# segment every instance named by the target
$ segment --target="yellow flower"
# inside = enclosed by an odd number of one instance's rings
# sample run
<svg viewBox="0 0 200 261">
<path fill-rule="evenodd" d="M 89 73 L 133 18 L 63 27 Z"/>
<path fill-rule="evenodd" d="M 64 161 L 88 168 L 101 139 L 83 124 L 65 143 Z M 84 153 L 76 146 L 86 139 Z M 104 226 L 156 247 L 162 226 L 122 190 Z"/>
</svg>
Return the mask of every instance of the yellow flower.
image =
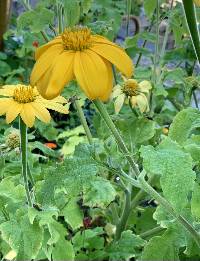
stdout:
<svg viewBox="0 0 200 261">
<path fill-rule="evenodd" d="M 196 6 L 200 7 L 200 0 L 193 0 L 196 5 Z"/>
<path fill-rule="evenodd" d="M 104 101 L 108 99 L 112 90 L 113 75 L 112 72 L 112 63 L 116 66 L 118 70 L 128 77 L 132 76 L 133 70 L 133 65 L 131 60 L 122 48 L 103 37 L 99 35 L 93 35 L 87 27 L 77 27 L 68 28 L 60 35 L 53 40 L 37 49 L 35 54 L 36 62 L 32 72 L 30 81 L 33 86 L 37 86 L 38 90 L 43 97 L 47 99 L 54 98 L 60 94 L 65 85 L 67 85 L 71 80 L 76 79 L 78 83 L 89 99 L 93 100 L 98 98 Z"/>
<path fill-rule="evenodd" d="M 146 81 L 146 80 L 139 83 L 135 80 L 134 79 L 130 79 L 126 80 L 124 77 L 124 81 L 121 86 L 119 84 L 115 86 L 112 94 L 111 98 L 115 99 L 114 104 L 116 113 L 119 113 L 126 99 L 127 98 L 133 107 L 138 106 L 140 111 L 143 113 L 144 112 L 148 112 L 149 108 L 147 96 L 145 96 L 149 94 L 149 91 L 152 87 L 150 83 L 151 82 Z"/>
<path fill-rule="evenodd" d="M 18 85 L 5 85 L 0 91 L 0 96 L 5 96 L 4 98 L 0 98 L 0 115 L 6 114 L 6 119 L 7 123 L 10 123 L 19 115 L 28 127 L 32 127 L 35 121 L 35 117 L 44 122 L 47 123 L 49 122 L 51 118 L 50 114 L 47 109 L 51 109 L 63 113 L 68 113 L 68 109 L 61 105 L 67 103 L 66 99 L 64 97 L 60 96 L 52 100 L 46 100 L 40 96 L 35 86 L 33 89 L 30 85 L 26 86 L 27 85 L 16 84 Z"/>
</svg>

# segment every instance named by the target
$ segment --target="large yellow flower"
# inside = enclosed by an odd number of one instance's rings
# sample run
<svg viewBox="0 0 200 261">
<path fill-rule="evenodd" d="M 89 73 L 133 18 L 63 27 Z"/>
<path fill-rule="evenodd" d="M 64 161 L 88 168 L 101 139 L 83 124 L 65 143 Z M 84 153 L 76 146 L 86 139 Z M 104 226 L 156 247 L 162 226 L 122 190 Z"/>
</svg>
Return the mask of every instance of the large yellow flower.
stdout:
<svg viewBox="0 0 200 261">
<path fill-rule="evenodd" d="M 125 76 L 130 77 L 133 72 L 133 65 L 131 60 L 122 48 L 103 37 L 99 35 L 93 35 L 87 27 L 77 27 L 68 28 L 59 36 L 53 40 L 37 49 L 35 54 L 36 62 L 31 75 L 31 83 L 33 86 L 37 85 L 38 90 L 43 97 L 47 99 L 52 99 L 59 95 L 66 84 L 73 79 L 76 79 L 78 83 L 89 99 L 93 100 L 98 98 L 104 101 L 109 98 L 112 88 L 113 75 L 112 72 L 112 63 L 116 66 L 118 70 L 122 72 Z"/>
<path fill-rule="evenodd" d="M 51 109 L 63 113 L 68 113 L 68 108 L 62 105 L 68 102 L 64 97 L 60 96 L 52 100 L 46 100 L 40 96 L 36 88 L 31 87 L 30 85 L 26 86 L 27 85 L 16 84 L 18 85 L 5 85 L 0 91 L 0 96 L 5 96 L 2 98 L 0 98 L 0 115 L 6 114 L 6 119 L 7 123 L 10 123 L 19 115 L 28 127 L 32 127 L 35 121 L 35 117 L 44 122 L 47 123 L 49 122 L 51 118 L 50 114 L 47 109 Z"/>
</svg>

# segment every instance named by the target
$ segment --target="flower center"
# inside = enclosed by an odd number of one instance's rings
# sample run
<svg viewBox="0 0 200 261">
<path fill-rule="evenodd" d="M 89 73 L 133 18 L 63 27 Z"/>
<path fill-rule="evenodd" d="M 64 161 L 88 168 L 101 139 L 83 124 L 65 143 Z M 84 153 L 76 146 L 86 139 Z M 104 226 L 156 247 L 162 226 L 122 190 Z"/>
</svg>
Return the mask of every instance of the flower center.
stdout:
<svg viewBox="0 0 200 261">
<path fill-rule="evenodd" d="M 70 27 L 65 29 L 63 33 L 61 35 L 63 43 L 64 49 L 68 50 L 81 51 L 88 48 L 92 45 L 91 34 L 91 30 L 88 28 L 86 27 L 76 26 L 74 27 Z"/>
<path fill-rule="evenodd" d="M 124 92 L 126 96 L 135 96 L 137 95 L 139 91 L 138 88 L 139 86 L 136 80 L 132 79 L 128 79 L 130 80 L 126 80 L 123 85 L 122 91 Z"/>
<path fill-rule="evenodd" d="M 13 98 L 16 102 L 21 103 L 29 103 L 34 101 L 36 97 L 34 93 L 33 88 L 31 86 L 19 85 L 15 88 L 13 95 Z"/>
</svg>

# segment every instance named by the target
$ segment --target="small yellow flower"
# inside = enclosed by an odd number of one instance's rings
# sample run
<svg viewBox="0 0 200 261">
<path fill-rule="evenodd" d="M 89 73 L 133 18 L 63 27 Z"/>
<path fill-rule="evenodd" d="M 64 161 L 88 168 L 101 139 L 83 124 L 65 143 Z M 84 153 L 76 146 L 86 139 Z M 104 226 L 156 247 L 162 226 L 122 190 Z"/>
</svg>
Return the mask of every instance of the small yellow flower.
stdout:
<svg viewBox="0 0 200 261">
<path fill-rule="evenodd" d="M 51 109 L 59 112 L 67 114 L 68 113 L 68 109 L 62 105 L 68 102 L 64 97 L 60 96 L 52 100 L 46 100 L 40 96 L 36 88 L 31 87 L 30 85 L 26 86 L 27 85 L 16 84 L 18 85 L 5 85 L 0 91 L 0 96 L 5 96 L 4 98 L 0 98 L 0 115 L 6 114 L 6 123 L 10 123 L 19 115 L 28 127 L 32 127 L 34 123 L 35 117 L 44 122 L 47 123 L 49 122 L 51 118 L 50 114 L 47 109 Z"/>
<path fill-rule="evenodd" d="M 37 49 L 35 54 L 36 62 L 32 72 L 30 81 L 33 86 L 37 86 L 38 90 L 43 97 L 47 99 L 51 99 L 54 98 L 60 94 L 65 85 L 67 85 L 71 80 L 76 79 L 81 88 L 89 99 L 93 100 L 98 98 L 103 101 L 107 100 L 111 94 L 113 81 L 112 64 L 127 77 L 131 77 L 133 70 L 133 65 L 131 60 L 122 48 L 103 37 L 99 35 L 93 35 L 87 27 L 76 26 L 72 28 L 66 28 L 64 32 L 53 40 Z"/>
<path fill-rule="evenodd" d="M 152 87 L 150 83 L 151 82 L 146 81 L 146 80 L 139 83 L 136 80 L 132 79 L 127 79 L 127 81 L 124 77 L 124 81 L 120 86 L 119 84 L 115 86 L 112 94 L 111 98 L 115 99 L 114 104 L 116 113 L 119 113 L 126 99 L 128 99 L 132 106 L 133 107 L 138 106 L 140 111 L 143 113 L 144 112 L 148 112 L 149 108 L 148 101 L 147 95 L 148 97 L 149 92 Z"/>
<path fill-rule="evenodd" d="M 200 0 L 193 0 L 193 2 L 197 5 L 195 6 L 200 7 Z"/>
</svg>

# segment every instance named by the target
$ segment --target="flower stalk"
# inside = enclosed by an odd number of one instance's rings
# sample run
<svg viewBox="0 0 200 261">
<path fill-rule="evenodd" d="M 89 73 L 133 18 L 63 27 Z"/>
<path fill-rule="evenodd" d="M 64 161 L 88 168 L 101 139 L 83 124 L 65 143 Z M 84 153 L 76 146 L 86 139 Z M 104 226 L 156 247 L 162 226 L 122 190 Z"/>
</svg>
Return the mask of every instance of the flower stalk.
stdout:
<svg viewBox="0 0 200 261">
<path fill-rule="evenodd" d="M 92 142 L 92 135 L 88 126 L 85 116 L 78 100 L 77 97 L 75 97 L 74 102 L 76 109 L 80 119 L 82 125 L 85 131 L 89 144 L 92 144 L 93 140 Z"/>
<path fill-rule="evenodd" d="M 101 116 L 104 120 L 107 126 L 111 132 L 115 139 L 120 149 L 125 156 L 130 165 L 133 172 L 133 176 L 135 177 L 139 175 L 140 173 L 137 165 L 131 155 L 125 143 L 124 142 L 122 137 L 112 120 L 109 115 L 103 103 L 99 100 L 94 100 L 93 102 L 99 112 Z"/>
<path fill-rule="evenodd" d="M 196 15 L 194 4 L 192 0 L 183 0 L 183 5 L 185 16 L 188 26 L 191 38 L 191 40 L 193 44 L 194 50 L 199 63 L 200 63 L 200 44 L 199 31 L 198 31 Z"/>
<path fill-rule="evenodd" d="M 32 201 L 29 189 L 28 181 L 27 164 L 27 128 L 25 124 L 21 118 L 20 116 L 19 120 L 20 136 L 21 155 L 22 171 L 22 175 L 23 177 L 26 194 L 27 199 L 28 203 L 29 206 L 32 207 Z"/>
</svg>

